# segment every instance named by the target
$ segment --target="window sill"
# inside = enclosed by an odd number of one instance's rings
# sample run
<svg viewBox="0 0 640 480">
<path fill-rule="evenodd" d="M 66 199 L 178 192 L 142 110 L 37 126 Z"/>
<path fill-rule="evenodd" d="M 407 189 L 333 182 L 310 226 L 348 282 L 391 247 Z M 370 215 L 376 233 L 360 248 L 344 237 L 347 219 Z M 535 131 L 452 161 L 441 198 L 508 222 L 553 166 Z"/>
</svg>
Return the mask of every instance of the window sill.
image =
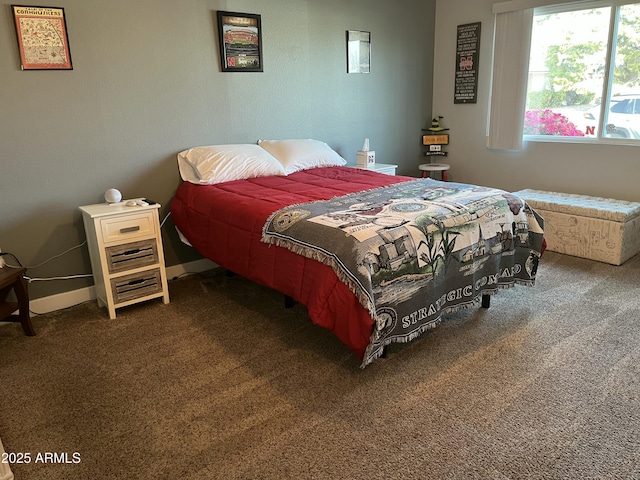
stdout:
<svg viewBox="0 0 640 480">
<path fill-rule="evenodd" d="M 613 145 L 636 146 L 640 146 L 640 139 L 620 138 L 599 138 L 571 136 L 543 135 L 524 135 L 524 142 L 549 143 L 567 143 L 593 145 Z"/>
</svg>

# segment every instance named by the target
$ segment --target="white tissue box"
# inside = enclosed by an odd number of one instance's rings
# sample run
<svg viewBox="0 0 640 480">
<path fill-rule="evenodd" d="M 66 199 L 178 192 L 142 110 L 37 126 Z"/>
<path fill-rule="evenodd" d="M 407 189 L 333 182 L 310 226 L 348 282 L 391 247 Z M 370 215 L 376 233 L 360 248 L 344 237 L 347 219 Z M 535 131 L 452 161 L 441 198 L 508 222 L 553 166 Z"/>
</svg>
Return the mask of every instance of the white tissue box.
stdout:
<svg viewBox="0 0 640 480">
<path fill-rule="evenodd" d="M 356 165 L 362 167 L 367 167 L 371 166 L 375 164 L 375 151 L 356 151 Z"/>
</svg>

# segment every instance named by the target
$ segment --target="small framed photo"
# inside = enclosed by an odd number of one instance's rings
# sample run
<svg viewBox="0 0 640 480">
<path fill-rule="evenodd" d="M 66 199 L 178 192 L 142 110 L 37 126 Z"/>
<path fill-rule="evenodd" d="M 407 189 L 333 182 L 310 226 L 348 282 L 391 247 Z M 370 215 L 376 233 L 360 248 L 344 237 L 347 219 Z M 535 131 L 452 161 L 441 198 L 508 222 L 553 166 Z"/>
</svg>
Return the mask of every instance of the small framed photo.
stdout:
<svg viewBox="0 0 640 480">
<path fill-rule="evenodd" d="M 250 14 L 222 11 L 218 11 L 217 15 L 221 65 L 223 72 L 263 72 L 263 67 L 261 24 L 261 16 L 256 14 Z"/>
<path fill-rule="evenodd" d="M 347 31 L 347 73 L 370 73 L 371 49 L 371 33 L 366 31 Z"/>
<path fill-rule="evenodd" d="M 47 70 L 51 69 L 68 70 L 73 69 L 68 39 L 64 8 L 11 5 L 14 17 L 22 70 Z"/>
</svg>

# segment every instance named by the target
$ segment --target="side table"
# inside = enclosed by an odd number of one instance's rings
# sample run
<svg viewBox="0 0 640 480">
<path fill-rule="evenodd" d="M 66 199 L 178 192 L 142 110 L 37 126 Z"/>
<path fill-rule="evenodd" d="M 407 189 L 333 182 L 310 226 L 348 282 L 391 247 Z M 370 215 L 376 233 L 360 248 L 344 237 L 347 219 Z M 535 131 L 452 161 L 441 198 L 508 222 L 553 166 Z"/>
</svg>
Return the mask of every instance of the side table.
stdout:
<svg viewBox="0 0 640 480">
<path fill-rule="evenodd" d="M 33 337 L 36 333 L 32 325 L 29 312 L 29 301 L 27 284 L 23 276 L 26 272 L 26 268 L 12 268 L 6 266 L 0 269 L 0 320 L 19 321 L 25 334 Z M 18 302 L 12 302 L 6 301 L 8 294 L 12 289 L 15 293 Z M 16 316 L 11 314 L 18 309 L 20 314 Z"/>
<path fill-rule="evenodd" d="M 428 163 L 419 165 L 419 168 L 422 172 L 422 177 L 424 178 L 428 177 L 430 172 L 440 171 L 442 176 L 442 181 L 448 181 L 447 174 L 447 170 L 449 170 L 450 166 L 449 164 L 435 163 Z"/>
<path fill-rule="evenodd" d="M 98 305 L 107 307 L 110 319 L 115 319 L 117 308 L 156 298 L 162 298 L 164 304 L 170 303 L 158 211 L 160 204 L 143 202 L 129 206 L 125 201 L 111 204 L 106 203 L 80 206 L 83 218 L 93 273 Z M 143 199 L 133 199 L 138 202 Z"/>
</svg>

